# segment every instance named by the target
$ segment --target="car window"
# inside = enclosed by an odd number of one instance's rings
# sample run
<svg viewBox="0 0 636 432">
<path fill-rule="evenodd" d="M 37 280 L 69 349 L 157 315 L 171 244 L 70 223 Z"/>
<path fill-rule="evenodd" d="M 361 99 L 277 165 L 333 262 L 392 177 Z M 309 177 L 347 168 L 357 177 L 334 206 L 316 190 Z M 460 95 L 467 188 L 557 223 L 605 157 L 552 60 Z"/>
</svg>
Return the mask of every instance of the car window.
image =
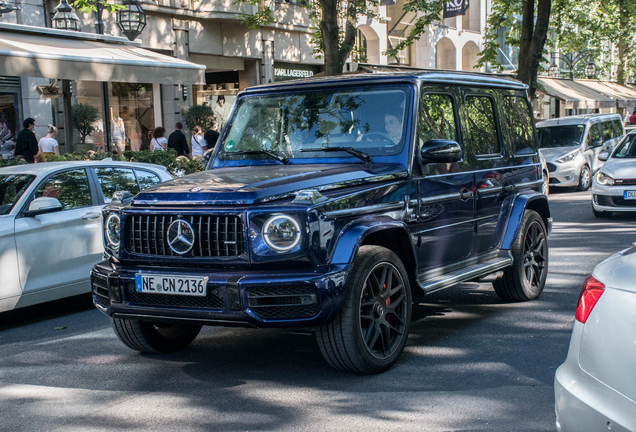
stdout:
<svg viewBox="0 0 636 432">
<path fill-rule="evenodd" d="M 532 119 L 532 115 L 529 104 L 525 98 L 510 96 L 503 97 L 504 105 L 504 109 L 506 113 L 506 120 L 511 142 L 512 150 L 513 155 L 524 155 L 533 154 L 536 152 L 533 134 Z"/>
<path fill-rule="evenodd" d="M 597 123 L 590 125 L 588 144 L 589 145 L 602 138 L 601 137 L 598 123 Z"/>
<path fill-rule="evenodd" d="M 623 135 L 623 128 L 622 123 L 620 120 L 616 119 L 612 120 L 612 121 L 614 128 L 614 138 L 619 137 Z"/>
<path fill-rule="evenodd" d="M 501 153 L 501 149 L 496 126 L 494 111 L 494 102 L 491 97 L 481 96 L 466 96 L 466 105 L 468 116 L 469 128 L 473 147 L 473 151 L 476 156 L 480 156 L 497 155 Z"/>
<path fill-rule="evenodd" d="M 132 169 L 126 168 L 97 168 L 95 169 L 101 188 L 105 203 L 111 203 L 113 194 L 118 191 L 128 191 L 134 195 L 139 194 L 139 187 L 135 176 Z"/>
<path fill-rule="evenodd" d="M 45 180 L 38 188 L 34 195 L 34 198 L 45 197 L 55 198 L 59 200 L 64 210 L 90 206 L 92 203 L 87 174 L 85 169 L 79 169 L 62 172 L 54 175 Z"/>
<path fill-rule="evenodd" d="M 619 144 L 616 149 L 611 158 L 636 158 L 636 135 L 627 135 Z"/>
<path fill-rule="evenodd" d="M 614 133 L 612 123 L 611 121 L 603 121 L 601 125 L 602 125 L 602 129 L 603 139 L 605 141 L 612 139 L 614 137 Z"/>
<path fill-rule="evenodd" d="M 443 139 L 447 140 L 458 141 L 456 126 L 456 120 L 453 100 L 450 95 L 438 94 L 426 94 L 421 97 L 421 104 L 419 126 L 419 136 L 422 144 L 433 139 Z"/>
<path fill-rule="evenodd" d="M 0 215 L 4 215 L 9 213 L 15 204 L 37 176 L 33 175 L 21 174 L 7 174 L 5 175 L 0 175 Z"/>
<path fill-rule="evenodd" d="M 135 169 L 135 172 L 137 176 L 138 183 L 142 190 L 161 182 L 161 179 L 156 175 L 148 171 Z"/>
<path fill-rule="evenodd" d="M 574 146 L 580 145 L 585 129 L 584 125 L 579 124 L 575 125 L 566 125 L 538 128 L 539 148 L 552 148 Z"/>
</svg>

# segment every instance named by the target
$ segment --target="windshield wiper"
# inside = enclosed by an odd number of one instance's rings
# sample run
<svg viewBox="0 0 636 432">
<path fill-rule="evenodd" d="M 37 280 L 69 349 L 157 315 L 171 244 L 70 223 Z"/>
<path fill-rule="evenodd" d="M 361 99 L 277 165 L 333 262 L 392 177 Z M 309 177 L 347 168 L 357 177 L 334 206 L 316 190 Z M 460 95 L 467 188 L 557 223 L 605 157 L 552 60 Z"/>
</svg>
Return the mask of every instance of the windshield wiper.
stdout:
<svg viewBox="0 0 636 432">
<path fill-rule="evenodd" d="M 362 160 L 367 163 L 371 163 L 373 160 L 368 154 L 350 147 L 320 147 L 322 148 L 304 149 L 299 150 L 302 152 L 316 152 L 320 151 L 327 152 L 343 151 L 348 153 Z"/>
<path fill-rule="evenodd" d="M 225 152 L 230 155 L 236 154 L 249 155 L 263 154 L 271 157 L 272 158 L 277 160 L 283 164 L 288 164 L 289 162 L 288 158 L 284 156 L 268 150 L 251 150 L 247 151 Z"/>
</svg>

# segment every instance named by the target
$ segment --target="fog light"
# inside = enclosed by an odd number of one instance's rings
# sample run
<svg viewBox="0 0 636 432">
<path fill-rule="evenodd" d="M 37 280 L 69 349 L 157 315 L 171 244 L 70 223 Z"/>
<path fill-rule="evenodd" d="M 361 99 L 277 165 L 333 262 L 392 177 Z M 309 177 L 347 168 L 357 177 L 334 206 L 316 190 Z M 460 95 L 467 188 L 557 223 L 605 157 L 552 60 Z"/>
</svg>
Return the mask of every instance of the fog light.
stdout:
<svg viewBox="0 0 636 432">
<path fill-rule="evenodd" d="M 113 272 L 108 275 L 109 288 L 110 298 L 112 303 L 121 303 L 122 301 L 120 285 L 120 276 L 118 272 Z"/>
</svg>

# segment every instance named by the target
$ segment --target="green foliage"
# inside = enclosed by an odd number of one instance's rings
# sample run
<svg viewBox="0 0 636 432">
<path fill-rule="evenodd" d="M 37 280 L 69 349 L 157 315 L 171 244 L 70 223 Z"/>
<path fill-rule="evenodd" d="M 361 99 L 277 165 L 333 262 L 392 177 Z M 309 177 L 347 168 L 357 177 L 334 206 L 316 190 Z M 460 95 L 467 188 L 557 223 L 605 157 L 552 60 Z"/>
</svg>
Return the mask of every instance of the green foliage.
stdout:
<svg viewBox="0 0 636 432">
<path fill-rule="evenodd" d="M 99 117 L 99 113 L 96 107 L 89 104 L 80 104 L 72 105 L 72 119 L 73 127 L 80 133 L 82 145 L 85 143 L 86 137 L 96 130 L 92 125 Z"/>
<path fill-rule="evenodd" d="M 506 29 L 505 42 L 512 46 L 519 46 L 519 42 L 521 22 L 517 18 L 521 16 L 522 10 L 522 0 L 492 0 L 492 11 L 487 20 L 486 27 L 486 34 L 484 44 L 484 48 L 479 54 L 479 59 L 476 66 L 479 67 L 490 64 L 492 69 L 500 71 L 504 70 L 503 66 L 497 61 L 497 54 L 500 47 L 499 42 L 499 33 L 500 29 Z"/>
<path fill-rule="evenodd" d="M 443 9 L 443 2 L 436 0 L 406 0 L 404 7 L 404 12 L 420 12 L 419 16 L 413 25 L 407 37 L 394 47 L 390 47 L 386 50 L 385 54 L 390 57 L 397 57 L 399 52 L 413 45 L 426 31 L 428 27 L 436 21 L 440 21 Z"/>
<path fill-rule="evenodd" d="M 68 2 L 77 10 L 84 13 L 97 12 L 96 3 L 97 0 L 73 0 L 75 1 Z M 113 3 L 102 1 L 102 6 L 103 4 L 105 10 L 109 13 L 124 9 L 124 6 Z"/>
<path fill-rule="evenodd" d="M 208 130 L 213 120 L 215 120 L 215 115 L 211 106 L 207 105 L 193 105 L 188 110 L 184 112 L 183 117 L 186 127 L 191 131 L 196 124 L 201 127 L 203 131 Z"/>
<path fill-rule="evenodd" d="M 23 160 L 7 160 L 3 158 L 0 158 L 0 168 L 8 166 L 20 165 L 27 164 L 27 162 Z"/>
</svg>

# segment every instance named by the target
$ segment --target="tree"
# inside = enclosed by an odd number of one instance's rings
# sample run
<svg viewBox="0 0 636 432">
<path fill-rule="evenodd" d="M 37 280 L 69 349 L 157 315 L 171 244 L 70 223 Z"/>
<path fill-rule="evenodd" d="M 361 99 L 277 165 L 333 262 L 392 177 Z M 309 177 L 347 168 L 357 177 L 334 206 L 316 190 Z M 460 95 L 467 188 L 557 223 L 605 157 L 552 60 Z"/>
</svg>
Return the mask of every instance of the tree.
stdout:
<svg viewBox="0 0 636 432">
<path fill-rule="evenodd" d="M 82 103 L 73 105 L 72 110 L 72 119 L 73 127 L 81 134 L 81 143 L 85 144 L 86 137 L 96 130 L 92 125 L 96 121 L 99 119 L 99 113 L 96 107 L 89 104 L 80 104 Z"/>
<path fill-rule="evenodd" d="M 203 131 L 206 131 L 210 126 L 213 120 L 215 120 L 215 114 L 212 108 L 208 105 L 194 105 L 187 109 L 184 113 L 184 121 L 186 125 L 187 129 L 192 130 L 196 124 L 201 127 Z"/>
<path fill-rule="evenodd" d="M 530 95 L 533 99 L 537 85 L 537 75 L 544 56 L 544 52 L 550 21 L 552 0 L 493 0 L 491 14 L 487 21 L 486 35 L 484 49 L 480 54 L 479 67 L 489 63 L 495 68 L 502 70 L 501 64 L 497 61 L 497 51 L 499 47 L 499 32 L 501 28 L 507 31 L 506 42 L 511 45 L 519 47 L 519 56 L 517 72 L 518 79 L 530 87 Z M 520 23 L 518 19 L 518 15 L 522 17 Z"/>
</svg>

